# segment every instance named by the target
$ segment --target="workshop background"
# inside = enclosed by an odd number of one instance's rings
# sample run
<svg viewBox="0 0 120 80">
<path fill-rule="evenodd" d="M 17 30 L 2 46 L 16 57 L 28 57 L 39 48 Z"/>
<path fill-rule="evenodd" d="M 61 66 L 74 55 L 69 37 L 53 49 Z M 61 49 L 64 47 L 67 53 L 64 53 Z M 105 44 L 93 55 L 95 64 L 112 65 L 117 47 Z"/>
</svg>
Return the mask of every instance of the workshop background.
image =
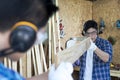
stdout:
<svg viewBox="0 0 120 80">
<path fill-rule="evenodd" d="M 8 59 L 5 58 L 4 61 L 5 66 L 6 66 L 15 70 L 25 77 L 30 77 L 34 75 L 38 75 L 42 73 L 47 71 L 50 67 L 53 62 L 54 64 L 54 54 L 55 54 L 61 50 L 64 50 L 65 48 L 66 41 L 73 37 L 81 37 L 82 35 L 82 31 L 84 22 L 88 20 L 93 19 L 97 21 L 100 26 L 101 19 L 103 22 L 104 20 L 104 29 L 102 34 L 100 34 L 101 37 L 105 39 L 107 39 L 110 37 L 115 44 L 113 46 L 113 59 L 111 64 L 115 64 L 114 65 L 117 69 L 115 70 L 119 70 L 120 68 L 120 29 L 119 29 L 120 27 L 116 25 L 117 21 L 119 21 L 120 19 L 120 0 L 54 0 L 55 4 L 58 6 L 60 10 L 50 19 L 47 26 L 49 39 L 48 37 L 48 39 L 44 44 L 36 45 L 27 52 L 26 56 L 22 57 L 19 62 L 13 62 Z M 73 75 L 77 78 L 78 73 L 79 72 L 76 72 L 77 74 Z M 116 78 L 111 79 L 114 80 L 116 80 Z"/>
<path fill-rule="evenodd" d="M 120 0 L 89 0 L 59 0 L 60 14 L 61 19 L 62 17 L 63 22 L 65 35 L 63 39 L 61 39 L 61 45 L 64 49 L 66 41 L 70 39 L 71 37 L 75 37 L 82 36 L 81 34 L 84 22 L 90 19 L 93 19 L 97 21 L 100 26 L 101 18 L 104 21 L 105 29 L 104 29 L 102 34 L 100 34 L 100 38 L 101 37 L 105 39 L 109 39 L 107 38 L 112 37 L 113 43 L 116 43 L 113 46 L 113 56 L 112 65 L 113 63 L 115 67 L 118 71 L 120 68 L 120 35 L 120 30 L 117 26 L 116 24 L 119 19 L 120 21 Z M 119 78 L 112 78 L 112 80 L 116 80 Z M 115 75 L 117 75 L 116 73 Z"/>
<path fill-rule="evenodd" d="M 64 38 L 62 39 L 61 40 L 62 47 L 65 47 L 65 44 L 67 40 L 71 37 L 75 37 L 82 36 L 81 33 L 83 26 L 84 22 L 90 19 L 94 19 L 95 20 L 100 24 L 101 17 L 104 20 L 105 24 L 105 31 L 104 29 L 103 34 L 100 34 L 101 37 L 105 39 L 108 39 L 109 36 L 111 36 L 116 39 L 116 42 L 114 46 L 113 44 L 113 49 L 114 51 L 113 56 L 113 60 L 112 62 L 116 64 L 120 64 L 120 35 L 119 37 L 120 33 L 120 29 L 116 27 L 116 21 L 120 19 L 120 0 L 97 0 L 93 2 L 85 0 L 59 0 L 60 14 L 60 16 L 63 21 L 64 28 L 65 34 Z"/>
</svg>

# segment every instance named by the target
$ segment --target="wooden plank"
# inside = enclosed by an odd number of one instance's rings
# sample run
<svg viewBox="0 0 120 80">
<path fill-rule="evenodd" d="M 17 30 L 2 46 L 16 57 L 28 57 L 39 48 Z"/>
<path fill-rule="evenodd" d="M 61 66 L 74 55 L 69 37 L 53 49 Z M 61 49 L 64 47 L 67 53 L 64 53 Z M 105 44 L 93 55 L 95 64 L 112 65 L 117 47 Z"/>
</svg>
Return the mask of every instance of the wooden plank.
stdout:
<svg viewBox="0 0 120 80">
<path fill-rule="evenodd" d="M 59 65 L 59 63 L 63 61 L 68 62 L 69 62 L 73 63 L 81 57 L 79 56 L 83 56 L 82 55 L 86 50 L 87 52 L 87 50 L 90 46 L 91 42 L 90 44 L 90 38 L 88 38 L 84 40 L 79 43 L 75 44 L 75 45 L 60 52 L 59 51 L 56 57 L 56 58 L 55 62 L 56 60 L 55 64 L 58 65 Z"/>
<path fill-rule="evenodd" d="M 7 60 L 8 59 L 4 58 L 4 66 L 7 67 Z"/>
<path fill-rule="evenodd" d="M 8 64 L 8 68 L 11 69 L 12 67 L 11 60 L 9 59 L 7 59 Z"/>
<path fill-rule="evenodd" d="M 55 27 L 54 18 L 55 18 L 53 14 L 52 19 L 52 25 L 51 30 L 52 28 L 51 32 L 52 40 L 51 38 L 52 42 L 51 44 L 53 45 L 51 45 L 52 49 L 52 63 L 54 63 L 56 52 L 56 44 L 55 33 L 56 35 L 55 31 Z"/>
<path fill-rule="evenodd" d="M 49 54 L 48 49 L 49 51 L 48 46 L 49 48 L 48 44 L 49 46 L 48 42 L 49 41 L 45 42 L 45 45 L 44 50 L 45 56 L 47 67 L 48 69 L 49 63 Z"/>
<path fill-rule="evenodd" d="M 56 38 L 55 25 L 55 16 L 53 16 L 52 19 L 52 30 L 53 28 L 52 32 L 53 30 L 52 34 L 53 38 L 52 37 L 53 41 L 52 39 L 53 43 L 53 55 L 56 55 Z"/>
<path fill-rule="evenodd" d="M 40 58 L 42 69 L 44 66 L 42 55 L 43 54 L 41 50 L 41 45 L 42 43 L 39 44 L 39 48 L 40 54 L 39 52 L 40 56 Z"/>
<path fill-rule="evenodd" d="M 23 75 L 21 76 L 26 77 L 27 77 L 27 54 L 25 52 L 25 55 L 20 59 L 22 59 L 22 63 L 21 67 L 22 69 L 22 73 Z"/>
<path fill-rule="evenodd" d="M 52 53 L 51 49 L 52 51 L 51 46 L 51 41 L 52 43 L 51 38 L 51 18 L 49 21 L 49 68 L 50 68 L 52 61 L 51 63 L 52 59 L 52 56 L 51 53 L 52 55 L 51 51 Z"/>
<path fill-rule="evenodd" d="M 31 77 L 32 76 L 32 72 L 31 61 L 31 50 L 28 50 L 27 53 L 27 78 Z"/>
<path fill-rule="evenodd" d="M 60 34 L 59 23 L 60 25 L 59 20 L 59 12 L 60 11 L 56 12 L 56 16 L 57 24 L 57 33 L 58 39 L 57 37 L 58 45 L 58 52 L 61 51 L 60 46 L 61 48 L 60 41 Z M 58 0 L 56 0 L 56 6 L 58 6 Z"/>
<path fill-rule="evenodd" d="M 45 55 L 42 43 L 40 45 L 41 50 L 41 54 L 43 61 L 45 72 L 47 72 L 47 66 L 45 58 Z"/>
<path fill-rule="evenodd" d="M 32 53 L 33 65 L 34 68 L 33 68 L 36 76 L 37 74 L 37 66 L 35 57 L 34 48 L 32 46 Z"/>
<path fill-rule="evenodd" d="M 19 60 L 19 61 L 20 73 L 22 76 L 23 74 L 22 63 L 22 59 Z"/>
<path fill-rule="evenodd" d="M 37 68 L 38 74 L 44 73 L 43 72 L 43 70 L 40 58 L 40 54 L 39 47 L 38 45 L 35 45 L 35 52 L 36 56 Z"/>
<path fill-rule="evenodd" d="M 12 69 L 17 72 L 18 72 L 17 67 L 17 61 L 15 62 L 16 61 L 12 61 Z"/>
<path fill-rule="evenodd" d="M 120 79 L 120 71 L 114 70 L 110 70 L 110 75 L 114 77 L 119 77 Z"/>
</svg>

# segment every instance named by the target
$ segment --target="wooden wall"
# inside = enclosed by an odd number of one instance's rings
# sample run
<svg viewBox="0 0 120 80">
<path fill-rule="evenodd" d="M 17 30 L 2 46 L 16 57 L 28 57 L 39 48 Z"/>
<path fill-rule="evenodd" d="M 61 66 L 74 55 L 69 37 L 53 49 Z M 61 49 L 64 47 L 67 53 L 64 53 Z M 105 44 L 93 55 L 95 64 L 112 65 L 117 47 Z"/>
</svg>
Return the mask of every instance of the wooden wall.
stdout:
<svg viewBox="0 0 120 80">
<path fill-rule="evenodd" d="M 93 19 L 92 18 L 98 22 L 99 25 L 100 21 L 100 17 L 101 19 L 102 17 L 105 22 L 106 27 L 104 33 L 100 35 L 102 38 L 106 39 L 110 36 L 116 37 L 115 38 L 117 41 L 115 45 L 113 47 L 114 52 L 113 55 L 113 63 L 118 64 L 120 64 L 120 38 L 119 33 L 120 35 L 120 29 L 117 29 L 115 25 L 115 23 L 119 18 L 120 20 L 120 0 L 98 0 L 94 2 L 93 3 L 88 1 L 82 0 L 59 0 L 59 2 L 60 12 L 59 10 L 60 18 L 64 21 L 62 22 L 64 26 L 65 35 L 66 34 L 62 40 L 61 38 L 61 45 L 64 49 L 65 45 L 65 43 L 70 37 L 74 37 L 81 36 L 81 33 L 83 25 L 84 22 L 89 19 Z"/>
<path fill-rule="evenodd" d="M 84 21 L 89 20 L 87 19 L 92 19 L 92 3 L 88 1 L 82 0 L 59 0 L 59 4 L 60 10 L 59 12 L 60 16 L 59 15 L 60 19 L 64 20 L 62 22 L 64 26 L 65 35 L 63 39 L 61 39 L 61 45 L 64 49 L 65 45 L 65 43 L 70 37 L 74 37 L 81 36 L 81 33 Z"/>
<path fill-rule="evenodd" d="M 117 41 L 115 45 L 113 47 L 114 52 L 113 53 L 113 63 L 118 64 L 120 64 L 120 29 L 116 28 L 115 23 L 119 18 L 120 20 L 120 0 L 97 0 L 97 1 L 93 3 L 93 19 L 95 19 L 98 23 L 100 22 L 100 18 L 104 18 L 103 19 L 105 22 L 106 27 L 104 33 L 101 35 L 100 36 L 106 39 L 110 36 L 111 36 L 115 37 Z"/>
</svg>

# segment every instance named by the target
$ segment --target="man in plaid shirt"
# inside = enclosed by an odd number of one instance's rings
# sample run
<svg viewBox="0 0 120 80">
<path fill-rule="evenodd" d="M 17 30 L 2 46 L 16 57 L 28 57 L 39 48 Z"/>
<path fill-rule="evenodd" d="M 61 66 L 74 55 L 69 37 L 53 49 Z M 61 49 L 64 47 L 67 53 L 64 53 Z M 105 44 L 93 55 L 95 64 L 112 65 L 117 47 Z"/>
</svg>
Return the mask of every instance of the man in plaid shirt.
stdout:
<svg viewBox="0 0 120 80">
<path fill-rule="evenodd" d="M 103 39 L 99 37 L 98 36 L 98 29 L 97 24 L 96 22 L 92 20 L 88 20 L 84 25 L 83 33 L 82 33 L 84 36 L 91 37 L 91 38 L 93 42 L 95 47 L 96 47 L 93 54 L 93 63 L 92 76 L 92 80 L 111 80 L 110 73 L 110 63 L 112 59 L 112 46 L 108 41 Z M 86 66 L 86 58 L 87 52 L 85 52 L 80 58 L 80 59 L 76 61 L 76 62 L 72 65 L 77 66 L 75 65 L 80 66 L 79 79 L 80 80 L 84 80 L 84 74 Z"/>
</svg>

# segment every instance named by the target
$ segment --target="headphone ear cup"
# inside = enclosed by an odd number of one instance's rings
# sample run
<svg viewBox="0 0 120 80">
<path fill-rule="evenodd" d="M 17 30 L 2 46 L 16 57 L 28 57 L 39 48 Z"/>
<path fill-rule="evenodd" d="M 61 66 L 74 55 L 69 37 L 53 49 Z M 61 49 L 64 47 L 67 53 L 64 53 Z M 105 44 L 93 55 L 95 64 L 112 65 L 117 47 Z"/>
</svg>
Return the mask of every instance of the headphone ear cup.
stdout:
<svg viewBox="0 0 120 80">
<path fill-rule="evenodd" d="M 101 29 L 97 30 L 97 35 L 101 34 L 101 30 L 99 30 Z"/>
<path fill-rule="evenodd" d="M 82 35 L 85 36 L 85 31 L 82 31 Z"/>
<path fill-rule="evenodd" d="M 9 37 L 10 41 L 9 39 L 10 43 L 10 44 L 13 50 L 20 52 L 24 52 L 28 50 L 34 43 L 36 39 L 36 31 L 30 27 L 28 26 L 19 26 L 13 30 L 10 35 L 10 39 Z"/>
</svg>

